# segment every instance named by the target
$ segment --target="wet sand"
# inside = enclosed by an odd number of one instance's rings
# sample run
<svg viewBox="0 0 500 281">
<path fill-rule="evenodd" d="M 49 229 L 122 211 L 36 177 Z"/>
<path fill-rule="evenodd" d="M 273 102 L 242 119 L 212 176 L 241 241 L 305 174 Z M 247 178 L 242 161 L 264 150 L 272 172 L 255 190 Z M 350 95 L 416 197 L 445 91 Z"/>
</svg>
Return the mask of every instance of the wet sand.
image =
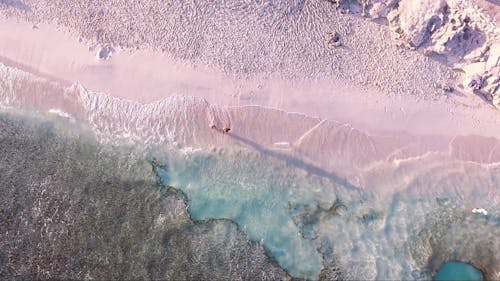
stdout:
<svg viewBox="0 0 500 281">
<path fill-rule="evenodd" d="M 144 43 L 162 43 L 171 31 L 166 28 L 159 41 L 147 41 L 157 34 L 154 30 L 125 47 L 119 47 L 120 36 L 136 36 L 124 26 L 110 24 L 108 15 L 91 28 L 104 28 L 97 33 L 116 36 L 108 46 L 104 35 L 91 44 L 85 25 L 71 25 L 89 14 L 106 15 L 109 10 L 75 9 L 85 15 L 59 19 L 72 27 L 71 31 L 53 24 L 31 24 L 13 19 L 0 19 L 0 110 L 15 113 L 18 107 L 42 114 L 40 129 L 45 132 L 45 119 L 70 119 L 61 126 L 73 127 L 76 121 L 90 127 L 100 143 L 114 151 L 116 147 L 138 144 L 153 151 L 152 164 L 157 183 L 180 188 L 191 201 L 179 208 L 199 220 L 218 218 L 232 219 L 255 241 L 272 253 L 286 252 L 291 259 L 281 257 L 278 262 L 296 277 L 318 278 L 321 260 L 313 262 L 313 271 L 302 271 L 312 259 L 296 247 L 306 240 L 314 257 L 320 257 L 319 241 L 335 246 L 324 268 L 343 268 L 349 275 L 342 279 L 406 279 L 420 275 L 430 280 L 431 270 L 451 256 L 476 260 L 488 274 L 497 276 L 498 255 L 484 250 L 497 243 L 493 216 L 489 226 L 472 209 L 480 207 L 497 216 L 500 199 L 498 188 L 500 164 L 500 113 L 481 98 L 458 89 L 449 93 L 444 87 L 462 75 L 419 53 L 395 47 L 386 39 L 389 33 L 386 27 L 351 16 L 321 18 L 334 10 L 320 10 L 327 1 L 297 1 L 285 14 L 295 14 L 292 20 L 280 19 L 269 29 L 266 20 L 276 14 L 271 7 L 220 7 L 221 13 L 210 14 L 216 24 L 206 23 L 202 14 L 193 16 L 206 25 L 174 22 L 182 35 L 169 46 L 181 48 L 161 52 Z M 296 207 L 303 203 L 314 212 L 304 212 L 304 227 L 315 225 L 317 238 L 297 238 L 299 221 L 292 221 L 289 195 L 297 196 Z M 342 31 L 343 48 L 327 50 L 323 40 L 325 29 Z M 228 21 L 242 21 L 241 25 L 229 25 L 233 33 L 221 28 L 227 11 L 231 15 L 233 8 L 237 12 Z M 99 43 L 116 49 L 108 59 L 99 59 Z M 347 216 L 336 212 L 337 199 L 344 199 Z M 84 153 L 85 157 L 113 161 L 99 150 L 97 154 Z M 444 210 L 457 203 L 457 218 Z M 22 170 L 24 162 L 9 158 L 10 152 L 5 156 Z M 18 141 L 9 141 L 10 131 L 4 131 L 6 140 L 16 149 Z M 156 167 L 155 162 L 162 151 L 169 151 Z M 45 183 L 45 171 L 33 181 Z M 78 157 L 70 156 L 67 161 L 79 165 Z M 428 237 L 436 237 L 437 245 L 430 245 Z M 203 4 L 196 1 L 173 8 Z M 107 169 L 90 165 L 87 171 Z M 47 150 L 47 157 L 60 155 Z M 471 221 L 465 228 L 461 218 Z M 120 170 L 122 164 L 108 163 Z M 50 10 L 50 15 L 67 12 Z M 74 0 L 75 6 L 87 2 Z"/>
<path fill-rule="evenodd" d="M 10 19 L 3 19 L 0 31 L 0 62 L 59 83 L 66 86 L 77 82 L 92 90 L 106 93 L 119 98 L 146 103 L 181 94 L 199 97 L 223 107 L 237 107 L 254 105 L 301 113 L 306 115 L 348 123 L 359 129 L 371 132 L 392 131 L 402 131 L 415 134 L 474 135 L 500 137 L 500 116 L 496 110 L 483 102 L 481 98 L 458 90 L 430 98 L 424 93 L 414 96 L 391 96 L 372 88 L 362 88 L 337 79 L 316 79 L 288 80 L 281 77 L 266 76 L 245 78 L 230 76 L 215 69 L 169 58 L 165 55 L 154 51 L 142 50 L 137 51 L 117 50 L 107 61 L 97 58 L 97 50 L 78 40 L 75 35 L 53 25 L 41 24 L 34 28 L 30 24 Z"/>
</svg>

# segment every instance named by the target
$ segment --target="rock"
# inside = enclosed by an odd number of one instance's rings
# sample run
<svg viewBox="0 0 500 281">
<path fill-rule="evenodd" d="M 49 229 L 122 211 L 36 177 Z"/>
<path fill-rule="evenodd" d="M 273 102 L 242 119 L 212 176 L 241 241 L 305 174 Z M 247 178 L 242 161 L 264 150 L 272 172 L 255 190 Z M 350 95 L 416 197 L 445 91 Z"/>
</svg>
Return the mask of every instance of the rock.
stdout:
<svg viewBox="0 0 500 281">
<path fill-rule="evenodd" d="M 483 84 L 483 80 L 481 76 L 477 75 L 475 76 L 473 76 L 469 81 L 467 85 L 470 89 L 475 90 L 479 90 L 481 89 Z"/>
<path fill-rule="evenodd" d="M 493 43 L 491 47 L 490 48 L 487 62 L 486 63 L 486 68 L 489 69 L 498 66 L 500 66 L 500 41 Z"/>
<path fill-rule="evenodd" d="M 422 1 L 402 0 L 399 5 L 398 11 L 399 17 L 399 26 L 411 45 L 418 47 L 424 43 L 425 41 L 429 39 L 429 34 L 442 25 L 443 17 L 443 11 L 446 6 L 446 2 L 444 0 L 432 1 Z"/>
<path fill-rule="evenodd" d="M 438 56 L 441 61 L 448 66 L 465 72 L 465 77 L 462 83 L 465 89 L 483 96 L 499 108 L 500 98 L 498 93 L 499 81 L 499 73 L 494 69 L 500 65 L 500 35 L 496 26 L 476 7 L 470 3 L 454 0 L 424 0 L 420 1 L 404 0 L 399 1 L 399 5 L 394 5 L 394 1 L 375 0 L 368 11 L 371 18 L 386 17 L 390 28 L 393 33 L 393 39 L 398 46 L 404 46 L 412 50 L 421 50 L 424 55 L 431 56 Z"/>
<path fill-rule="evenodd" d="M 486 216 L 488 213 L 486 209 L 482 208 L 473 208 L 472 211 L 472 213 L 477 214 L 481 214 Z"/>
<path fill-rule="evenodd" d="M 496 95 L 496 97 L 495 95 L 492 101 L 492 103 L 496 108 L 500 109 L 500 95 Z"/>
<path fill-rule="evenodd" d="M 374 19 L 387 17 L 389 10 L 386 4 L 384 3 L 379 2 L 377 3 L 372 4 L 372 7 L 369 9 L 368 14 L 370 17 Z"/>
<path fill-rule="evenodd" d="M 500 87 L 500 65 L 491 69 L 484 71 L 471 72 L 467 75 L 464 81 L 464 85 L 473 92 L 482 96 L 487 100 L 491 102 L 494 106 L 500 109 L 500 94 L 498 90 Z M 464 67 L 470 71 L 470 69 L 474 69 L 474 67 Z"/>
<path fill-rule="evenodd" d="M 112 47 L 110 46 L 107 46 L 100 48 L 97 54 L 97 57 L 102 60 L 106 60 L 110 59 L 112 55 L 115 51 L 116 50 Z"/>
<path fill-rule="evenodd" d="M 328 44 L 328 48 L 330 49 L 338 47 L 342 45 L 340 39 L 340 34 L 336 32 L 328 32 L 327 35 Z"/>
<path fill-rule="evenodd" d="M 492 102 L 493 105 L 499 109 L 500 109 L 500 90 L 499 92 L 500 84 L 500 66 L 498 66 L 490 70 L 485 74 L 483 78 L 484 82 L 483 95 L 487 96 Z"/>
<path fill-rule="evenodd" d="M 482 75 L 486 70 L 486 63 L 482 62 L 476 62 L 478 63 L 473 63 L 464 65 L 462 68 L 462 69 L 466 74 L 466 76 L 470 77 L 476 75 Z"/>
</svg>

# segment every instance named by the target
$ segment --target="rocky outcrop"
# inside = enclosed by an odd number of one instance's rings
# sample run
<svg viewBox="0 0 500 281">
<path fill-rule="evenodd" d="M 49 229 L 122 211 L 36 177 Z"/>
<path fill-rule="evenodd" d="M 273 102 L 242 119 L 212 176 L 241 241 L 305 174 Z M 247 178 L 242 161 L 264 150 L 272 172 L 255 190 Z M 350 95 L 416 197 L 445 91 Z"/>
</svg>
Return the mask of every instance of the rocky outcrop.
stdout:
<svg viewBox="0 0 500 281">
<path fill-rule="evenodd" d="M 498 89 L 500 85 L 500 30 L 495 22 L 487 15 L 487 11 L 483 11 L 473 1 L 443 0 L 426 0 L 422 1 L 402 0 L 374 0 L 369 3 L 365 1 L 336 1 L 339 8 L 355 13 L 361 10 L 361 15 L 366 16 L 374 20 L 386 22 L 392 31 L 394 42 L 398 45 L 420 51 L 432 58 L 442 62 L 448 66 L 462 73 L 461 84 L 457 86 L 469 92 L 480 95 L 500 109 L 500 93 Z"/>
<path fill-rule="evenodd" d="M 498 91 L 500 78 L 500 33 L 498 27 L 474 5 L 466 1 L 449 0 L 445 1 L 417 1 L 403 0 L 387 14 L 388 23 L 395 35 L 396 42 L 409 47 L 419 49 L 431 57 L 442 60 L 451 67 L 464 72 L 461 86 L 467 91 L 475 93 L 482 96 L 500 109 L 500 95 Z"/>
</svg>

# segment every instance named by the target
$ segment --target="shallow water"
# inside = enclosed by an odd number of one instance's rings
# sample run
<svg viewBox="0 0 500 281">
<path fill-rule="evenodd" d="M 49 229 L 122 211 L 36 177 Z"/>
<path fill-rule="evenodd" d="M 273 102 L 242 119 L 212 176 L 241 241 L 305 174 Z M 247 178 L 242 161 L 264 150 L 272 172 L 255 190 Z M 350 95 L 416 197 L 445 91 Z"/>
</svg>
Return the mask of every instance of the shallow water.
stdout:
<svg viewBox="0 0 500 281">
<path fill-rule="evenodd" d="M 242 280 L 300 278 L 330 280 L 428 280 L 449 260 L 469 260 L 490 279 L 498 278 L 500 239 L 500 169 L 498 165 L 485 165 L 429 154 L 364 166 L 362 162 L 374 143 L 368 136 L 350 142 L 351 127 L 343 134 L 327 134 L 333 127 L 325 126 L 302 136 L 318 121 L 296 118 L 283 114 L 285 122 L 257 130 L 247 123 L 259 124 L 276 119 L 271 116 L 250 122 L 265 110 L 240 121 L 241 131 L 269 136 L 269 143 L 303 140 L 302 155 L 323 164 L 334 171 L 323 170 L 294 155 L 272 151 L 244 136 L 233 142 L 221 138 L 206 128 L 214 121 L 219 126 L 232 121 L 228 111 L 202 100 L 182 96 L 144 105 L 86 91 L 81 86 L 65 89 L 39 82 L 30 84 L 28 76 L 2 67 L 7 77 L 0 82 L 2 102 L 14 106 L 32 106 L 40 110 L 48 110 L 55 106 L 93 128 L 84 137 L 74 123 L 34 115 L 29 118 L 17 116 L 0 119 L 0 158 L 1 223 L 0 228 L 0 278 L 41 279 L 213 279 Z M 205 13 L 178 13 L 178 6 L 171 5 L 171 12 L 146 8 L 160 13 L 161 22 L 173 22 L 175 26 L 161 31 L 174 32 L 179 45 L 163 44 L 174 57 L 202 62 L 228 73 L 241 75 L 278 74 L 289 78 L 324 77 L 396 94 L 436 92 L 434 81 L 444 81 L 457 75 L 436 62 L 393 46 L 387 32 L 361 18 L 340 17 L 328 1 L 264 1 L 228 1 L 229 5 L 219 7 L 210 2 L 195 1 Z M 346 48 L 325 49 L 325 34 L 333 28 L 340 32 Z M 237 94 L 253 103 L 278 105 L 254 94 L 254 85 Z M 360 169 L 353 172 L 360 181 L 350 182 L 341 176 L 353 165 Z M 133 148 L 112 141 L 119 135 L 131 142 L 144 142 Z M 470 213 L 476 207 L 488 209 L 488 216 Z M 226 149 L 187 150 L 192 147 L 222 147 Z M 370 45 L 387 47 L 374 52 L 365 51 Z M 175 18 L 180 14 L 198 18 L 192 21 Z M 182 11 L 196 11 L 179 1 Z M 368 38 L 358 30 L 373 31 L 373 37 Z M 100 31 L 119 36 L 120 30 Z M 339 144 L 324 141 L 339 138 Z"/>
<path fill-rule="evenodd" d="M 469 264 L 461 262 L 448 262 L 442 266 L 433 278 L 433 280 L 437 280 L 442 281 L 447 280 L 468 281 L 466 280 L 473 281 L 479 281 L 483 280 L 482 273 L 475 268 Z"/>
<path fill-rule="evenodd" d="M 489 197 L 490 191 L 500 184 L 500 175 L 479 166 L 468 167 L 470 175 L 457 175 L 454 171 L 456 163 L 442 163 L 431 178 L 425 171 L 406 170 L 407 176 L 414 179 L 399 191 L 383 195 L 316 176 L 269 156 L 249 151 L 223 151 L 212 153 L 198 153 L 187 155 L 171 154 L 164 167 L 156 169 L 165 184 L 180 188 L 189 198 L 189 213 L 194 220 L 221 218 L 234 220 L 254 241 L 260 241 L 274 258 L 293 276 L 317 280 L 324 268 L 339 267 L 346 279 L 431 279 L 430 275 L 441 259 L 445 260 L 451 256 L 474 258 L 480 263 L 498 264 L 498 254 L 488 250 L 491 245 L 499 246 L 497 217 L 487 217 L 470 213 L 469 207 L 479 204 L 495 212 L 499 208 Z M 390 170 L 383 176 L 387 182 L 373 181 L 380 185 L 392 185 L 391 181 L 396 181 L 390 173 L 398 173 Z M 449 234 L 447 230 L 454 230 L 454 235 Z"/>
<path fill-rule="evenodd" d="M 302 215 L 299 206 L 306 206 L 315 209 L 317 204 L 332 205 L 337 197 L 336 193 L 341 191 L 333 189 L 332 184 L 323 185 L 317 180 L 312 180 L 296 175 L 297 171 L 277 161 L 263 157 L 251 152 L 225 155 L 198 155 L 191 157 L 186 161 L 176 161 L 171 158 L 167 170 L 163 169 L 159 173 L 165 183 L 179 188 L 184 191 L 190 200 L 189 209 L 192 218 L 196 220 L 205 220 L 211 218 L 224 218 L 233 220 L 253 239 L 263 244 L 269 251 L 292 275 L 300 277 L 312 277 L 318 275 L 322 267 L 322 259 L 313 240 L 304 238 L 303 229 L 294 221 L 294 217 Z"/>
<path fill-rule="evenodd" d="M 3 202 L 3 207 L 15 217 L 19 211 L 44 210 L 33 220 L 25 219 L 31 229 L 40 236 L 45 255 L 71 256 L 71 252 L 61 252 L 64 248 L 78 249 L 88 244 L 99 245 L 97 255 L 108 258 L 116 256 L 101 275 L 89 270 L 90 277 L 119 278 L 121 262 L 138 269 L 137 277 L 144 276 L 191 278 L 257 278 L 260 272 L 269 278 L 286 275 L 283 268 L 292 276 L 310 279 L 394 279 L 429 280 L 447 260 L 470 260 L 488 276 L 494 276 L 499 264 L 500 228 L 498 193 L 500 174 L 496 165 L 481 165 L 431 155 L 395 163 L 386 163 L 364 173 L 364 185 L 360 186 L 309 165 L 297 165 L 298 159 L 243 147 L 234 147 L 209 151 L 176 149 L 165 146 L 138 145 L 133 149 L 118 143 L 98 144 L 91 130 L 59 118 L 47 118 L 31 114 L 35 117 L 3 117 L 4 123 L 0 131 L 4 158 L 0 167 L 9 177 L 2 177 L 7 195 L 16 191 L 34 194 L 27 205 L 19 201 L 21 210 Z M 96 237 L 82 236 L 80 242 L 68 240 L 58 229 L 65 229 L 63 225 L 49 218 L 56 208 L 67 204 L 77 211 L 79 205 L 90 206 L 84 213 L 97 219 L 89 225 L 85 216 L 77 218 L 70 229 L 77 231 L 95 229 Z M 24 248 L 15 246 L 13 237 L 3 236 L 2 243 L 10 250 L 2 252 L 3 257 L 31 255 Z M 50 276 L 37 273 L 37 267 L 44 268 L 51 276 L 62 277 L 53 268 L 34 258 L 23 276 Z M 184 194 L 169 203 L 150 199 L 172 196 L 164 189 L 171 185 Z M 130 245 L 144 238 L 135 231 L 154 235 L 139 250 Z M 52 236 L 68 242 L 56 250 L 50 242 Z M 49 192 L 50 196 L 38 206 L 36 193 L 32 192 Z M 473 207 L 483 207 L 490 213 L 486 216 L 471 213 Z M 45 237 L 42 220 L 55 233 Z M 116 242 L 122 243 L 117 253 L 108 248 Z M 85 258 L 94 261 L 96 252 L 84 252 Z M 74 268 L 92 265 L 74 262 Z M 237 252 L 244 249 L 244 254 L 233 261 Z M 68 277 L 79 279 L 85 277 L 76 273 Z M 225 219 L 223 224 L 213 223 L 213 219 Z M 223 255 L 223 260 L 214 262 L 214 257 Z M 8 267 L 19 271 L 19 263 Z M 30 165 L 25 165 L 27 159 L 33 159 Z M 254 259 L 261 262 L 252 267 Z M 39 173 L 36 166 L 45 167 Z M 6 195 L 2 202 L 12 199 Z M 208 273 L 212 268 L 218 273 Z M 252 242 L 246 242 L 246 234 Z M 17 231 L 15 226 L 9 233 Z M 113 235 L 121 237 L 116 241 Z"/>
<path fill-rule="evenodd" d="M 0 280 L 68 279 L 75 280 L 127 280 L 131 279 L 150 280 L 287 280 L 288 274 L 271 259 L 260 244 L 250 240 L 232 221 L 218 220 L 194 222 L 189 218 L 183 196 L 160 185 L 141 147 L 103 145 L 97 142 L 91 131 L 74 123 L 62 122 L 56 118 L 32 114 L 8 114 L 0 113 Z"/>
</svg>

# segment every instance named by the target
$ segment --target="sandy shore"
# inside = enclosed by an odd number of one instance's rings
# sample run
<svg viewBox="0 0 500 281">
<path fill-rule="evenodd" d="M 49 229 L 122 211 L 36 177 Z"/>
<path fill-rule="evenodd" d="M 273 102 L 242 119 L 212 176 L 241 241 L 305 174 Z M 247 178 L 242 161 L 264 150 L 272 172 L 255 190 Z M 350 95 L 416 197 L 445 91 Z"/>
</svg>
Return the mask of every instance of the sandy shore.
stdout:
<svg viewBox="0 0 500 281">
<path fill-rule="evenodd" d="M 310 116 L 350 123 L 357 128 L 371 132 L 390 131 L 403 131 L 415 134 L 475 135 L 500 137 L 500 116 L 496 110 L 482 101 L 479 97 L 457 91 L 430 99 L 424 94 L 413 96 L 389 96 L 376 90 L 357 87 L 336 79 L 306 79 L 293 81 L 274 77 L 252 77 L 248 78 L 232 77 L 217 70 L 169 58 L 163 54 L 152 51 L 142 50 L 132 52 L 118 49 L 108 60 L 98 59 L 98 49 L 90 47 L 73 34 L 53 25 L 41 24 L 34 28 L 31 24 L 10 19 L 3 19 L 1 25 L 6 28 L 0 29 L 0 62 L 66 85 L 77 82 L 92 90 L 108 93 L 113 96 L 144 103 L 156 101 L 173 95 L 184 94 L 203 98 L 212 103 L 227 107 L 254 105 L 280 109 L 285 111 L 302 113 Z"/>
<path fill-rule="evenodd" d="M 196 29 L 185 32 L 183 24 L 162 32 L 160 43 L 179 27 L 180 38 L 165 48 L 181 46 L 176 53 L 171 50 L 158 51 L 141 44 L 156 36 L 154 30 L 139 40 L 120 25 L 103 24 L 114 37 L 137 40 L 137 49 L 82 37 L 82 32 L 92 20 L 68 31 L 59 25 L 43 23 L 34 25 L 14 18 L 0 20 L 0 111 L 18 114 L 17 108 L 31 110 L 48 125 L 72 126 L 81 122 L 108 149 L 137 144 L 148 151 L 158 181 L 182 189 L 189 204 L 180 208 L 189 212 L 192 219 L 201 220 L 220 217 L 234 219 L 251 238 L 265 246 L 270 253 L 288 250 L 292 262 L 277 258 L 279 263 L 297 277 L 309 277 L 314 280 L 320 275 L 321 261 L 315 261 L 310 268 L 311 255 L 298 255 L 302 241 L 295 221 L 286 218 L 292 214 L 288 194 L 305 201 L 313 193 L 317 211 L 324 197 L 335 196 L 326 200 L 329 213 L 344 204 L 341 199 L 354 199 L 345 210 L 356 215 L 344 220 L 334 218 L 317 228 L 318 237 L 308 238 L 302 234 L 305 241 L 335 241 L 335 253 L 352 253 L 331 261 L 357 273 L 359 268 L 370 268 L 375 275 L 360 274 L 367 277 L 350 279 L 409 279 L 396 276 L 415 275 L 404 266 L 393 269 L 398 275 L 384 275 L 382 262 L 387 256 L 398 264 L 406 258 L 408 245 L 419 235 L 426 246 L 433 233 L 426 234 L 428 217 L 441 223 L 440 210 L 452 198 L 458 198 L 460 213 L 475 220 L 480 218 L 472 210 L 481 207 L 496 216 L 500 200 L 500 113 L 477 95 L 447 88 L 462 75 L 449 67 L 418 52 L 396 47 L 388 39 L 388 28 L 350 15 L 342 18 L 327 17 L 322 5 L 334 11 L 327 1 L 298 1 L 295 6 L 282 1 L 287 13 L 296 13 L 296 18 L 282 20 L 283 28 L 267 25 L 267 20 L 274 15 L 273 7 L 257 7 L 258 13 L 244 5 L 233 8 L 243 11 L 244 16 L 236 13 L 233 19 L 246 34 L 231 33 L 218 28 L 224 24 L 225 12 L 232 16 L 232 7 L 215 8 L 214 24 L 199 37 Z M 463 260 L 472 260 L 486 252 L 474 245 L 489 247 L 494 231 L 477 228 L 470 232 L 463 220 L 457 220 L 458 232 L 443 224 L 443 233 L 485 233 L 472 239 L 461 255 Z M 456 254 L 455 244 L 445 243 L 451 254 L 439 249 L 411 255 L 422 261 L 417 267 L 428 269 L 429 260 L 437 264 L 434 251 L 441 253 L 443 261 Z M 343 27 L 342 47 L 332 51 L 323 44 L 325 31 Z M 85 15 L 65 18 L 70 23 L 86 18 L 85 14 L 106 15 L 107 11 L 74 10 Z M 493 265 L 488 274 L 496 274 L 497 254 L 487 253 L 482 259 Z M 210 213 L 206 203 L 213 203 L 214 209 L 240 204 L 227 213 Z M 175 9 L 200 4 L 196 1 L 190 4 L 172 4 L 179 16 L 189 14 Z M 259 230 L 268 225 L 278 232 L 259 236 Z M 311 242 L 312 256 L 318 258 L 319 244 Z M 201 216 L 196 216 L 196 200 L 200 198 L 205 201 L 198 210 Z M 252 225 L 243 219 L 247 211 L 252 213 Z M 23 161 L 11 160 L 8 152 L 5 157 L 22 168 Z M 65 9 L 54 11 L 49 4 L 49 13 L 66 13 Z M 457 235 L 456 245 L 463 245 L 464 238 Z M 298 242 L 289 246 L 280 243 L 288 240 Z M 411 225 L 425 223 L 422 231 Z M 66 160 L 79 165 L 72 155 Z M 31 112 L 21 111 L 21 120 Z M 101 152 L 94 157 L 107 160 Z M 209 195 L 197 198 L 197 191 Z M 324 214 L 316 212 L 306 220 Z M 52 139 L 41 138 L 42 145 Z M 194 19 L 207 20 L 201 14 Z M 6 129 L 7 142 L 11 132 Z"/>
</svg>

